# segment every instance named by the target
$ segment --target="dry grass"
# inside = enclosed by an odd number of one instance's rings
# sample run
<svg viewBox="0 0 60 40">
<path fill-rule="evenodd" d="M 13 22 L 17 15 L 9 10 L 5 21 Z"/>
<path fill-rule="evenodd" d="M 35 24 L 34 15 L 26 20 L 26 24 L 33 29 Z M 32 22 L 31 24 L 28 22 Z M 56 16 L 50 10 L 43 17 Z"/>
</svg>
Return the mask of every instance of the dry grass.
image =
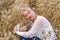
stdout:
<svg viewBox="0 0 60 40">
<path fill-rule="evenodd" d="M 39 1 L 35 0 L 26 0 L 28 1 L 20 0 L 9 0 L 3 1 L 5 0 L 0 0 L 0 40 L 15 40 L 19 39 L 19 36 L 16 37 L 13 33 L 12 31 L 14 26 L 19 23 L 23 23 L 21 24 L 24 25 L 22 24 L 27 22 L 25 22 L 26 20 L 25 21 L 20 13 L 21 13 L 20 9 L 21 11 L 22 7 L 26 6 L 30 6 L 38 15 L 42 15 L 48 19 L 51 23 L 56 33 L 58 39 L 56 40 L 60 40 L 60 28 L 59 30 L 60 26 L 60 0 L 37 0 Z M 24 22 L 23 22 L 23 21 L 24 21 Z"/>
</svg>

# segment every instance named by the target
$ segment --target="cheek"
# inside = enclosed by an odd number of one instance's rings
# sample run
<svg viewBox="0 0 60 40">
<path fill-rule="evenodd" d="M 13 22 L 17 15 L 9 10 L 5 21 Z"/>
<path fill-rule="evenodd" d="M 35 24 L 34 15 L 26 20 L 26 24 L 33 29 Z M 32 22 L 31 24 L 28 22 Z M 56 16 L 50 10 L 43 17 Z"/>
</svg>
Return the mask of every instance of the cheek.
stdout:
<svg viewBox="0 0 60 40">
<path fill-rule="evenodd" d="M 33 17 L 32 13 L 31 15 L 30 13 L 30 17 Z"/>
<path fill-rule="evenodd" d="M 30 14 L 26 16 L 26 20 L 27 19 L 31 20 L 33 17 L 34 16 Z"/>
<path fill-rule="evenodd" d="M 32 16 L 28 16 L 25 18 L 31 20 Z"/>
<path fill-rule="evenodd" d="M 32 20 L 33 18 L 32 14 L 29 19 Z"/>
</svg>

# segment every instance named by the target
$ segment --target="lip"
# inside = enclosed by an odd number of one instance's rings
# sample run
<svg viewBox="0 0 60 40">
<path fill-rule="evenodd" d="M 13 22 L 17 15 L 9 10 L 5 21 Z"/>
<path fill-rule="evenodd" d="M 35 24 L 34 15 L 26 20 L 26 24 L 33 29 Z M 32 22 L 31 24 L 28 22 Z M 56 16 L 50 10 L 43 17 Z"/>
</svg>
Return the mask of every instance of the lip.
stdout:
<svg viewBox="0 0 60 40">
<path fill-rule="evenodd" d="M 31 18 L 33 17 L 28 17 Z"/>
<path fill-rule="evenodd" d="M 31 16 L 30 19 L 32 18 Z"/>
<path fill-rule="evenodd" d="M 30 17 L 30 20 L 34 19 L 32 18 L 34 17 Z"/>
<path fill-rule="evenodd" d="M 27 17 L 29 18 L 25 18 L 31 20 L 31 17 Z"/>
</svg>

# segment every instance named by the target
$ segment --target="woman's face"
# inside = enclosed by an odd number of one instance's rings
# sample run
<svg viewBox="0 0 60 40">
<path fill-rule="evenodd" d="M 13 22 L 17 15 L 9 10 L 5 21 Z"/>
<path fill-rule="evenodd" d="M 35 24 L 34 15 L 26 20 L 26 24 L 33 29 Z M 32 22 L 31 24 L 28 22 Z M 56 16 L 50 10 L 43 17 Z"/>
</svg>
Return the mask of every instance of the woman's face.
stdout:
<svg viewBox="0 0 60 40">
<path fill-rule="evenodd" d="M 31 22 L 34 18 L 33 12 L 32 14 L 30 11 L 26 10 L 24 12 L 23 10 L 23 15 L 27 20 L 31 20 Z"/>
</svg>

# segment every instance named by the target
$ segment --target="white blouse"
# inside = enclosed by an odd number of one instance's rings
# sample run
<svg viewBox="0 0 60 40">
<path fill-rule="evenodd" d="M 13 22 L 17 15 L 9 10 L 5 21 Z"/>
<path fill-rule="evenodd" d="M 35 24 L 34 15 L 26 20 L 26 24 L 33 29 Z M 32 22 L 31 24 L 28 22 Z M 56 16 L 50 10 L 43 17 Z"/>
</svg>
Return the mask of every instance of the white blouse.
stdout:
<svg viewBox="0 0 60 40">
<path fill-rule="evenodd" d="M 16 34 L 22 36 L 26 38 L 38 37 L 43 40 L 55 40 L 56 38 L 56 36 L 52 27 L 48 20 L 44 17 L 42 16 L 37 16 L 37 17 L 30 30 L 26 32 L 16 31 Z"/>
</svg>

